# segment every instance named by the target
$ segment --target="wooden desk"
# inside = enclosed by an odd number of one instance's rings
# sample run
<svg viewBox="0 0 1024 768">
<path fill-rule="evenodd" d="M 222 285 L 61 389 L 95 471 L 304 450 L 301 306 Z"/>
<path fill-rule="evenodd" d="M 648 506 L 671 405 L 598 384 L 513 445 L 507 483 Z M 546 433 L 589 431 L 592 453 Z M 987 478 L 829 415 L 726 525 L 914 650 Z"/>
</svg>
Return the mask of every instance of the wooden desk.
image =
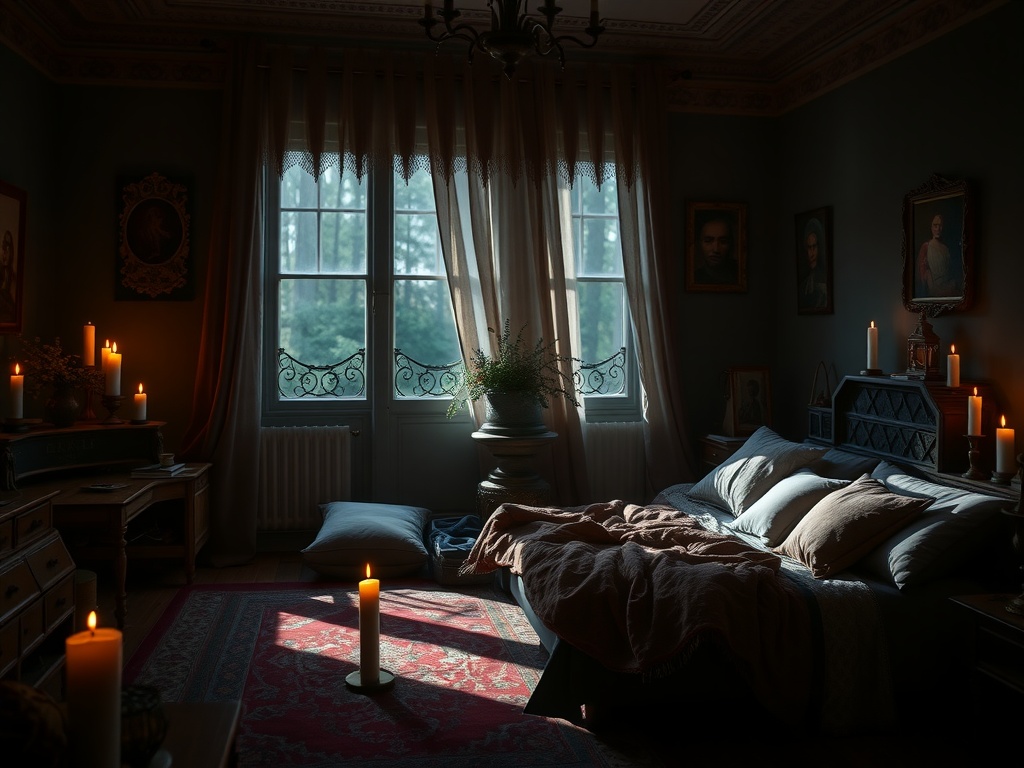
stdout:
<svg viewBox="0 0 1024 768">
<path fill-rule="evenodd" d="M 189 768 L 228 768 L 235 765 L 235 744 L 241 704 L 237 701 L 217 701 L 219 702 L 164 703 L 162 707 L 168 719 L 168 731 L 161 749 L 170 754 L 172 767 L 185 766 Z"/>
<path fill-rule="evenodd" d="M 119 628 L 124 626 L 127 597 L 125 588 L 128 555 L 137 554 L 150 558 L 183 558 L 188 584 L 194 579 L 196 555 L 209 536 L 209 463 L 188 464 L 186 469 L 171 478 L 133 479 L 129 472 L 64 479 L 48 485 L 62 491 L 53 500 L 53 522 L 75 558 L 111 560 L 115 582 L 115 617 Z M 181 511 L 175 513 L 179 535 L 177 540 L 130 544 L 127 536 L 129 524 L 155 505 L 168 500 L 181 500 Z M 86 490 L 87 485 L 105 483 L 124 486 L 110 491 Z"/>
</svg>

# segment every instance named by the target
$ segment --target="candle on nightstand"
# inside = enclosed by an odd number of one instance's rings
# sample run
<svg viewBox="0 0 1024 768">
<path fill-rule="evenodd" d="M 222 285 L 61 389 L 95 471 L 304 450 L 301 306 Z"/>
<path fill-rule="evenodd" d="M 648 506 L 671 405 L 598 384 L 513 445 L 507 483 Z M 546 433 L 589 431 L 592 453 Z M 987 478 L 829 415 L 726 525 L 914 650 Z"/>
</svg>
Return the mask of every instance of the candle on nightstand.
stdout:
<svg viewBox="0 0 1024 768">
<path fill-rule="evenodd" d="M 111 345 L 110 350 L 106 356 L 104 371 L 105 371 L 105 394 L 109 396 L 119 396 L 121 393 L 120 384 L 121 372 L 122 354 L 117 352 L 117 345 L 116 342 Z"/>
<path fill-rule="evenodd" d="M 1006 427 L 1006 419 L 1004 414 L 1001 418 L 1001 427 L 996 429 L 996 471 L 1000 473 L 1007 473 L 1012 475 L 1016 471 L 1015 460 L 1015 437 L 1014 430 Z"/>
<path fill-rule="evenodd" d="M 16 363 L 14 373 L 10 378 L 10 398 L 11 418 L 15 419 L 19 419 L 23 418 L 24 383 L 24 375 L 21 374 L 20 364 Z"/>
<path fill-rule="evenodd" d="M 960 386 L 960 356 L 955 353 L 955 345 L 951 345 L 951 351 L 948 357 L 947 374 L 947 386 L 955 388 Z"/>
<path fill-rule="evenodd" d="M 139 422 L 145 422 L 147 419 L 147 396 L 143 389 L 143 384 L 139 383 L 138 392 L 134 394 L 134 403 L 133 420 Z"/>
<path fill-rule="evenodd" d="M 83 346 L 82 365 L 88 367 L 93 367 L 95 364 L 95 326 L 89 321 L 83 328 Z"/>
<path fill-rule="evenodd" d="M 878 330 L 875 326 L 874 321 L 871 321 L 869 328 L 867 330 L 867 366 L 868 370 L 878 370 L 878 353 L 877 349 L 878 337 Z"/>
<path fill-rule="evenodd" d="M 65 640 L 66 699 L 68 716 L 69 754 L 74 755 L 74 768 L 121 768 L 121 700 L 122 632 L 112 628 L 96 628 L 96 615 L 93 611 L 89 617 L 89 629 L 72 635 Z"/>
<path fill-rule="evenodd" d="M 974 394 L 968 397 L 968 436 L 981 436 L 982 412 L 982 397 L 977 395 L 977 387 L 973 387 Z"/>
<path fill-rule="evenodd" d="M 108 365 L 108 359 L 110 351 L 110 341 L 106 339 L 104 347 L 101 348 L 101 369 L 105 375 Z"/>
<path fill-rule="evenodd" d="M 366 565 L 366 579 L 359 581 L 359 604 L 358 608 L 360 641 L 360 677 L 363 685 L 377 685 L 380 680 L 379 580 L 371 578 L 370 565 Z"/>
</svg>

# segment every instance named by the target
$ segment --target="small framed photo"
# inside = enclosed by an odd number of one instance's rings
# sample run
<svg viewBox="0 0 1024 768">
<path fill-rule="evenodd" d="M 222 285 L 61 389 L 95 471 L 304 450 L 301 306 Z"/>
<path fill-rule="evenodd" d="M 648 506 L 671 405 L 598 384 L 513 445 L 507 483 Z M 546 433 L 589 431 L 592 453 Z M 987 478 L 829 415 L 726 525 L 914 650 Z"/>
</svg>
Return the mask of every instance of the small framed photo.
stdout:
<svg viewBox="0 0 1024 768">
<path fill-rule="evenodd" d="M 729 203 L 687 202 L 687 240 L 685 262 L 685 290 L 692 292 L 743 292 L 747 290 L 746 216 L 747 206 L 742 203 Z"/>
<path fill-rule="evenodd" d="M 831 207 L 823 207 L 795 215 L 797 294 L 797 314 L 833 314 L 832 212 Z"/>
<path fill-rule="evenodd" d="M 724 428 L 727 435 L 734 436 L 746 436 L 752 434 L 761 426 L 771 426 L 771 398 L 769 369 L 764 367 L 729 368 L 727 372 L 728 388 L 728 397 Z"/>
<path fill-rule="evenodd" d="M 974 216 L 971 190 L 964 180 L 949 180 L 936 175 L 925 184 L 905 195 L 903 207 L 904 234 L 903 247 L 903 301 L 908 311 L 921 312 L 934 316 L 946 311 L 967 309 L 972 303 L 974 272 Z"/>
<path fill-rule="evenodd" d="M 27 192 L 0 180 L 0 265 L 0 334 L 21 334 L 23 315 L 23 292 L 27 206 Z"/>
</svg>

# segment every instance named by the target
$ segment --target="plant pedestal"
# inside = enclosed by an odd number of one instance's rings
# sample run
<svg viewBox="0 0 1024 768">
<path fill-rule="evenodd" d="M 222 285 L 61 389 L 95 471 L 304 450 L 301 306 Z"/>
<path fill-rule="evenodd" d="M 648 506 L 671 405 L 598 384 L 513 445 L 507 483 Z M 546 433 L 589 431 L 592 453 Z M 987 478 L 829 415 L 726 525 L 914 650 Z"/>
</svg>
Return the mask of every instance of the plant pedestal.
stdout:
<svg viewBox="0 0 1024 768">
<path fill-rule="evenodd" d="M 477 491 L 477 513 L 484 522 L 500 504 L 508 502 L 529 506 L 549 506 L 552 502 L 550 486 L 536 471 L 534 467 L 537 455 L 559 435 L 555 432 L 547 431 L 540 434 L 512 436 L 477 431 L 472 434 L 472 438 L 489 451 L 497 464 L 485 480 L 479 483 Z"/>
</svg>

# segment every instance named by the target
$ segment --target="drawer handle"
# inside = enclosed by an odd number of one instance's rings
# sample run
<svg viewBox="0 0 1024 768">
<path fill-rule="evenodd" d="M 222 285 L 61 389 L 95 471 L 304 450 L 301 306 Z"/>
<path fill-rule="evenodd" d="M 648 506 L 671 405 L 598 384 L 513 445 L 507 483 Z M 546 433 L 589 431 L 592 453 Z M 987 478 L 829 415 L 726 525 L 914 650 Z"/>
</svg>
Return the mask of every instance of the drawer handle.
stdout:
<svg viewBox="0 0 1024 768">
<path fill-rule="evenodd" d="M 9 598 L 15 594 L 20 589 L 19 586 L 15 584 L 10 584 L 5 591 L 5 598 Z"/>
</svg>

